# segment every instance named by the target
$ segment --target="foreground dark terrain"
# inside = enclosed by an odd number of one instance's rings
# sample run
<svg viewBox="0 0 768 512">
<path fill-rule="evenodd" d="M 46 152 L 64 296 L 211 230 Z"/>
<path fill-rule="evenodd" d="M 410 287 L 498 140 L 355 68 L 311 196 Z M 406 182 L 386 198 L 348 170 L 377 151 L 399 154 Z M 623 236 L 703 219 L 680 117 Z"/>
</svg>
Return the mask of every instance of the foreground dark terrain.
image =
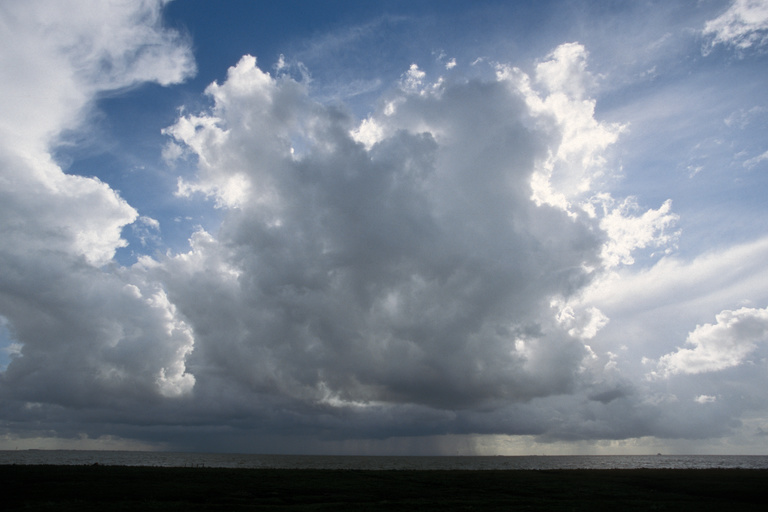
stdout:
<svg viewBox="0 0 768 512">
<path fill-rule="evenodd" d="M 636 470 L 442 471 L 375 471 L 129 467 L 111 466 L 28 466 L 0 465 L 0 481 L 3 487 L 0 506 L 4 510 L 54 510 L 58 511 L 113 510 L 363 510 L 441 510 L 689 510 L 703 511 L 764 510 L 768 501 L 768 470 L 711 469 L 703 470 L 640 469 Z"/>
</svg>

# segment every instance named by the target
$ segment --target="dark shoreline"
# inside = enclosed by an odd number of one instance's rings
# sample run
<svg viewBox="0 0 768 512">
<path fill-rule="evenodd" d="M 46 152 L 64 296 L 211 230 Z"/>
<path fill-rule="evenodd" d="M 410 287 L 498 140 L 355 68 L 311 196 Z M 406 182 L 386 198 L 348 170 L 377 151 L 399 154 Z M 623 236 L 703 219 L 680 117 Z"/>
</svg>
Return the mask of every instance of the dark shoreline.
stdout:
<svg viewBox="0 0 768 512">
<path fill-rule="evenodd" d="M 610 508 L 624 510 L 764 510 L 768 499 L 768 469 L 490 470 L 330 470 L 294 469 L 167 468 L 127 466 L 98 466 L 0 465 L 0 480 L 3 484 L 1 503 L 4 510 L 266 510 L 442 510 L 606 510 Z"/>
</svg>

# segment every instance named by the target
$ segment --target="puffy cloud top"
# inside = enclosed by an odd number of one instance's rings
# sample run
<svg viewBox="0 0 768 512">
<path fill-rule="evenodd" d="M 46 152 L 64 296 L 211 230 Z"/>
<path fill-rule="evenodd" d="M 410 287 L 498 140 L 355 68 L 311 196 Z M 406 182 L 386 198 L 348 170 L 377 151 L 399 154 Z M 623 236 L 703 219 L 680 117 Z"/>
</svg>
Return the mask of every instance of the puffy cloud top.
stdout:
<svg viewBox="0 0 768 512">
<path fill-rule="evenodd" d="M 725 310 L 716 316 L 716 324 L 705 324 L 697 327 L 688 337 L 685 343 L 693 348 L 681 348 L 674 352 L 663 356 L 658 362 L 659 374 L 665 376 L 681 373 L 692 374 L 722 370 L 744 363 L 749 355 L 754 352 L 758 344 L 768 340 L 768 309 L 743 308 L 736 311 Z"/>
</svg>

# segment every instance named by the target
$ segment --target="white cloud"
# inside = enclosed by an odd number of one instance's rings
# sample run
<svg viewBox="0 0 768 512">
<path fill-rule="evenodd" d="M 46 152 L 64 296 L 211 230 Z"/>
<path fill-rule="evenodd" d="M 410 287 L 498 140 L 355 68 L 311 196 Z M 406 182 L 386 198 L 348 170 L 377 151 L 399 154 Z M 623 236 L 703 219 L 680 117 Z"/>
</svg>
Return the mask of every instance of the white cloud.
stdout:
<svg viewBox="0 0 768 512">
<path fill-rule="evenodd" d="M 722 44 L 733 47 L 741 51 L 745 50 L 754 46 L 759 48 L 765 46 L 768 41 L 768 3 L 764 0 L 735 0 L 725 12 L 715 19 L 707 21 L 703 30 L 703 34 L 711 38 L 704 51 L 706 55 L 717 45 Z"/>
<path fill-rule="evenodd" d="M 593 80 L 592 76 L 587 70 L 587 52 L 583 45 L 576 43 L 569 43 L 558 46 L 549 56 L 549 60 L 541 62 L 536 66 L 536 79 L 545 86 L 550 94 L 563 94 L 567 97 L 576 100 L 581 100 L 587 95 Z"/>
<path fill-rule="evenodd" d="M 383 127 L 376 122 L 375 119 L 369 117 L 363 120 L 358 127 L 350 132 L 351 137 L 356 141 L 361 143 L 369 150 L 376 143 L 384 139 L 384 134 Z"/>
<path fill-rule="evenodd" d="M 125 242 L 121 237 L 122 227 L 131 223 L 138 217 L 138 213 L 107 185 L 95 178 L 65 175 L 47 154 L 21 156 L 15 153 L 16 148 L 2 147 L 4 141 L 0 140 L 0 162 L 7 185 L 0 190 L 0 214 L 3 218 L 2 231 L 4 240 L 3 251 L 12 254 L 22 255 L 43 251 L 60 251 L 66 254 L 85 258 L 90 263 L 97 266 L 105 265 L 113 256 L 116 249 L 124 246 Z"/>
<path fill-rule="evenodd" d="M 533 199 L 539 204 L 552 205 L 574 214 L 580 207 L 573 202 L 580 203 L 595 193 L 595 181 L 607 173 L 605 155 L 606 149 L 617 141 L 625 126 L 617 123 L 606 123 L 595 119 L 595 101 L 587 96 L 594 80 L 586 68 L 587 52 L 582 45 L 575 43 L 560 45 L 547 59 L 536 66 L 536 83 L 542 85 L 546 93 L 539 92 L 529 77 L 518 69 L 499 65 L 497 75 L 500 80 L 507 82 L 524 95 L 527 105 L 539 118 L 539 123 L 553 123 L 561 142 L 550 149 L 547 158 L 539 162 L 532 178 Z"/>
<path fill-rule="evenodd" d="M 736 311 L 726 310 L 716 315 L 716 323 L 697 326 L 689 335 L 685 344 L 693 348 L 680 348 L 675 352 L 667 354 L 661 357 L 654 375 L 665 377 L 676 374 L 694 374 L 721 370 L 743 364 L 751 353 L 757 348 L 757 344 L 768 340 L 768 309 L 742 308 Z"/>
<path fill-rule="evenodd" d="M 768 149 L 767 151 L 753 158 L 744 161 L 743 166 L 750 169 L 753 168 L 762 162 L 768 160 Z"/>
<path fill-rule="evenodd" d="M 735 126 L 736 127 L 743 130 L 747 128 L 752 123 L 764 116 L 768 112 L 768 108 L 756 106 L 749 109 L 750 110 L 741 109 L 731 113 L 728 117 L 724 119 L 724 123 L 729 127 Z"/>
<path fill-rule="evenodd" d="M 410 67 L 402 76 L 400 86 L 403 91 L 410 93 L 418 93 L 422 91 L 422 87 L 426 74 L 423 70 L 419 69 L 418 65 L 414 63 Z"/>
<path fill-rule="evenodd" d="M 678 220 L 678 216 L 671 212 L 671 201 L 667 200 L 663 205 L 656 210 L 651 209 L 638 216 L 633 214 L 638 208 L 634 198 L 629 198 L 614 207 L 615 201 L 609 197 L 597 197 L 596 200 L 603 203 L 604 215 L 600 221 L 600 227 L 607 233 L 608 241 L 603 245 L 602 256 L 605 263 L 609 268 L 622 264 L 634 264 L 633 252 L 637 249 L 650 246 L 661 247 L 668 252 L 678 233 L 668 230 Z"/>
<path fill-rule="evenodd" d="M 768 258 L 768 239 L 764 238 L 755 241 L 705 253 L 689 261 L 673 256 L 665 256 L 650 267 L 635 270 L 628 268 L 607 274 L 593 282 L 585 291 L 581 298 L 583 304 L 595 305 L 612 317 L 645 312 L 658 315 L 665 310 L 678 317 L 683 310 L 695 312 L 697 319 L 706 311 L 720 311 L 728 304 L 736 304 L 745 299 L 755 302 L 767 300 L 768 270 L 763 262 Z"/>
<path fill-rule="evenodd" d="M 195 70 L 188 46 L 177 33 L 163 29 L 160 24 L 160 12 L 164 2 L 123 3 L 94 1 L 64 2 L 40 0 L 25 2 L 5 2 L 0 10 L 5 27 L 0 36 L 0 80 L 3 84 L 0 107 L 4 114 L 0 120 L 0 159 L 5 185 L 0 192 L 0 215 L 3 219 L 4 249 L 19 252 L 51 250 L 84 257 L 95 266 L 104 265 L 125 242 L 120 236 L 122 228 L 137 219 L 138 213 L 107 185 L 94 178 L 65 175 L 48 153 L 63 130 L 78 128 L 99 91 L 126 87 L 142 81 L 151 80 L 164 84 L 179 82 Z"/>
<path fill-rule="evenodd" d="M 586 96 L 595 81 L 586 68 L 587 52 L 582 45 L 572 43 L 562 45 L 549 55 L 549 59 L 538 64 L 536 68 L 536 78 L 549 94 L 544 95 L 536 90 L 528 77 L 518 69 L 499 65 L 498 78 L 514 85 L 524 96 L 529 107 L 539 118 L 540 123 L 548 120 L 554 122 L 561 140 L 550 148 L 547 158 L 539 161 L 531 179 L 532 197 L 537 204 L 547 204 L 561 209 L 573 216 L 586 214 L 592 217 L 599 217 L 599 224 L 607 238 L 602 251 L 603 260 L 608 267 L 635 262 L 632 255 L 635 250 L 650 247 L 659 247 L 668 252 L 677 235 L 669 230 L 677 219 L 677 215 L 671 212 L 671 202 L 667 201 L 659 208 L 638 214 L 639 208 L 633 197 L 618 201 L 599 188 L 601 179 L 612 173 L 606 166 L 605 152 L 627 127 L 618 123 L 605 123 L 594 118 L 595 102 Z"/>
<path fill-rule="evenodd" d="M 122 88 L 144 81 L 156 81 L 165 85 L 178 82 L 193 73 L 195 68 L 188 44 L 176 32 L 163 29 L 160 25 L 160 14 L 164 1 L 125 2 L 90 0 L 63 2 L 53 0 L 5 1 L 0 9 L 4 27 L 0 36 L 0 77 L 3 83 L 4 94 L 0 98 L 0 107 L 4 113 L 0 125 L 1 137 L 20 150 L 46 151 L 48 145 L 64 128 L 75 128 L 82 119 L 83 109 L 98 91 Z"/>
<path fill-rule="evenodd" d="M 625 383 L 626 397 L 621 400 L 639 407 L 635 420 L 648 428 L 646 434 L 693 438 L 706 434 L 720 436 L 730 429 L 729 421 L 749 414 L 765 406 L 761 391 L 766 384 L 764 366 L 766 345 L 744 337 L 740 338 L 726 328 L 727 322 L 715 323 L 713 331 L 723 335 L 718 338 L 704 336 L 706 327 L 719 312 L 739 310 L 740 306 L 764 314 L 760 308 L 768 302 L 768 270 L 764 263 L 768 257 L 768 239 L 758 241 L 710 252 L 689 260 L 674 256 L 666 256 L 644 268 L 622 267 L 598 277 L 580 293 L 557 306 L 571 314 L 565 317 L 572 327 L 585 324 L 593 307 L 611 320 L 603 325 L 588 342 L 594 354 L 593 360 L 584 363 L 597 381 L 619 378 Z M 681 403 L 697 404 L 695 399 L 701 395 L 718 396 L 717 401 L 709 403 L 707 408 L 690 409 Z M 650 396 L 675 394 L 677 402 L 659 401 L 645 402 Z M 603 428 L 620 428 L 606 418 Z M 684 345 L 686 338 L 701 345 Z M 739 363 L 717 371 L 713 368 Z M 707 367 L 712 371 L 692 372 Z"/>
<path fill-rule="evenodd" d="M 54 425 L 60 418 L 56 410 L 111 407 L 140 410 L 162 397 L 189 394 L 195 379 L 186 372 L 185 360 L 193 344 L 192 334 L 156 282 L 146 282 L 113 264 L 114 252 L 127 244 L 121 237 L 122 229 L 138 220 L 134 227 L 147 239 L 160 227 L 157 220 L 141 215 L 108 185 L 96 178 L 65 174 L 50 156 L 63 131 L 79 129 L 100 92 L 124 88 L 148 80 L 165 85 L 183 80 L 195 70 L 189 46 L 176 32 L 163 29 L 159 18 L 164 1 L 127 2 L 61 1 L 4 2 L 0 9 L 0 81 L 3 92 L 0 96 L 0 178 L 0 313 L 7 320 L 14 356 L 2 373 L 3 420 L 14 421 L 41 415 Z M 66 419 L 59 433 L 68 435 Z"/>
<path fill-rule="evenodd" d="M 160 311 L 165 323 L 165 335 L 172 340 L 175 345 L 174 351 L 165 365 L 160 368 L 157 374 L 156 381 L 159 391 L 163 396 L 174 397 L 188 394 L 195 385 L 195 377 L 191 374 L 186 372 L 186 357 L 192 351 L 194 344 L 194 336 L 191 328 L 177 316 L 176 308 L 168 299 L 164 291 L 159 290 L 145 300 L 150 307 Z"/>
</svg>

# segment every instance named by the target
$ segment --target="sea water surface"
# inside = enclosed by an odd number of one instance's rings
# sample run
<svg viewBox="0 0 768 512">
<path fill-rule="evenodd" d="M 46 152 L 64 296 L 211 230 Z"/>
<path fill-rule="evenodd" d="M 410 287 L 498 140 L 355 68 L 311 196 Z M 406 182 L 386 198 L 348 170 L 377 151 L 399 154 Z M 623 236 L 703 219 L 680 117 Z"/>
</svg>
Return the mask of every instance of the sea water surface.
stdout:
<svg viewBox="0 0 768 512">
<path fill-rule="evenodd" d="M 364 470 L 521 470 L 572 469 L 624 469 L 647 468 L 697 469 L 721 468 L 768 469 L 768 456 L 716 455 L 622 455 L 606 456 L 602 455 L 538 456 L 347 456 L 236 454 L 120 451 L 39 450 L 0 451 L 0 464 L 103 465 L 172 467 L 272 468 L 281 469 L 341 469 Z"/>
</svg>

